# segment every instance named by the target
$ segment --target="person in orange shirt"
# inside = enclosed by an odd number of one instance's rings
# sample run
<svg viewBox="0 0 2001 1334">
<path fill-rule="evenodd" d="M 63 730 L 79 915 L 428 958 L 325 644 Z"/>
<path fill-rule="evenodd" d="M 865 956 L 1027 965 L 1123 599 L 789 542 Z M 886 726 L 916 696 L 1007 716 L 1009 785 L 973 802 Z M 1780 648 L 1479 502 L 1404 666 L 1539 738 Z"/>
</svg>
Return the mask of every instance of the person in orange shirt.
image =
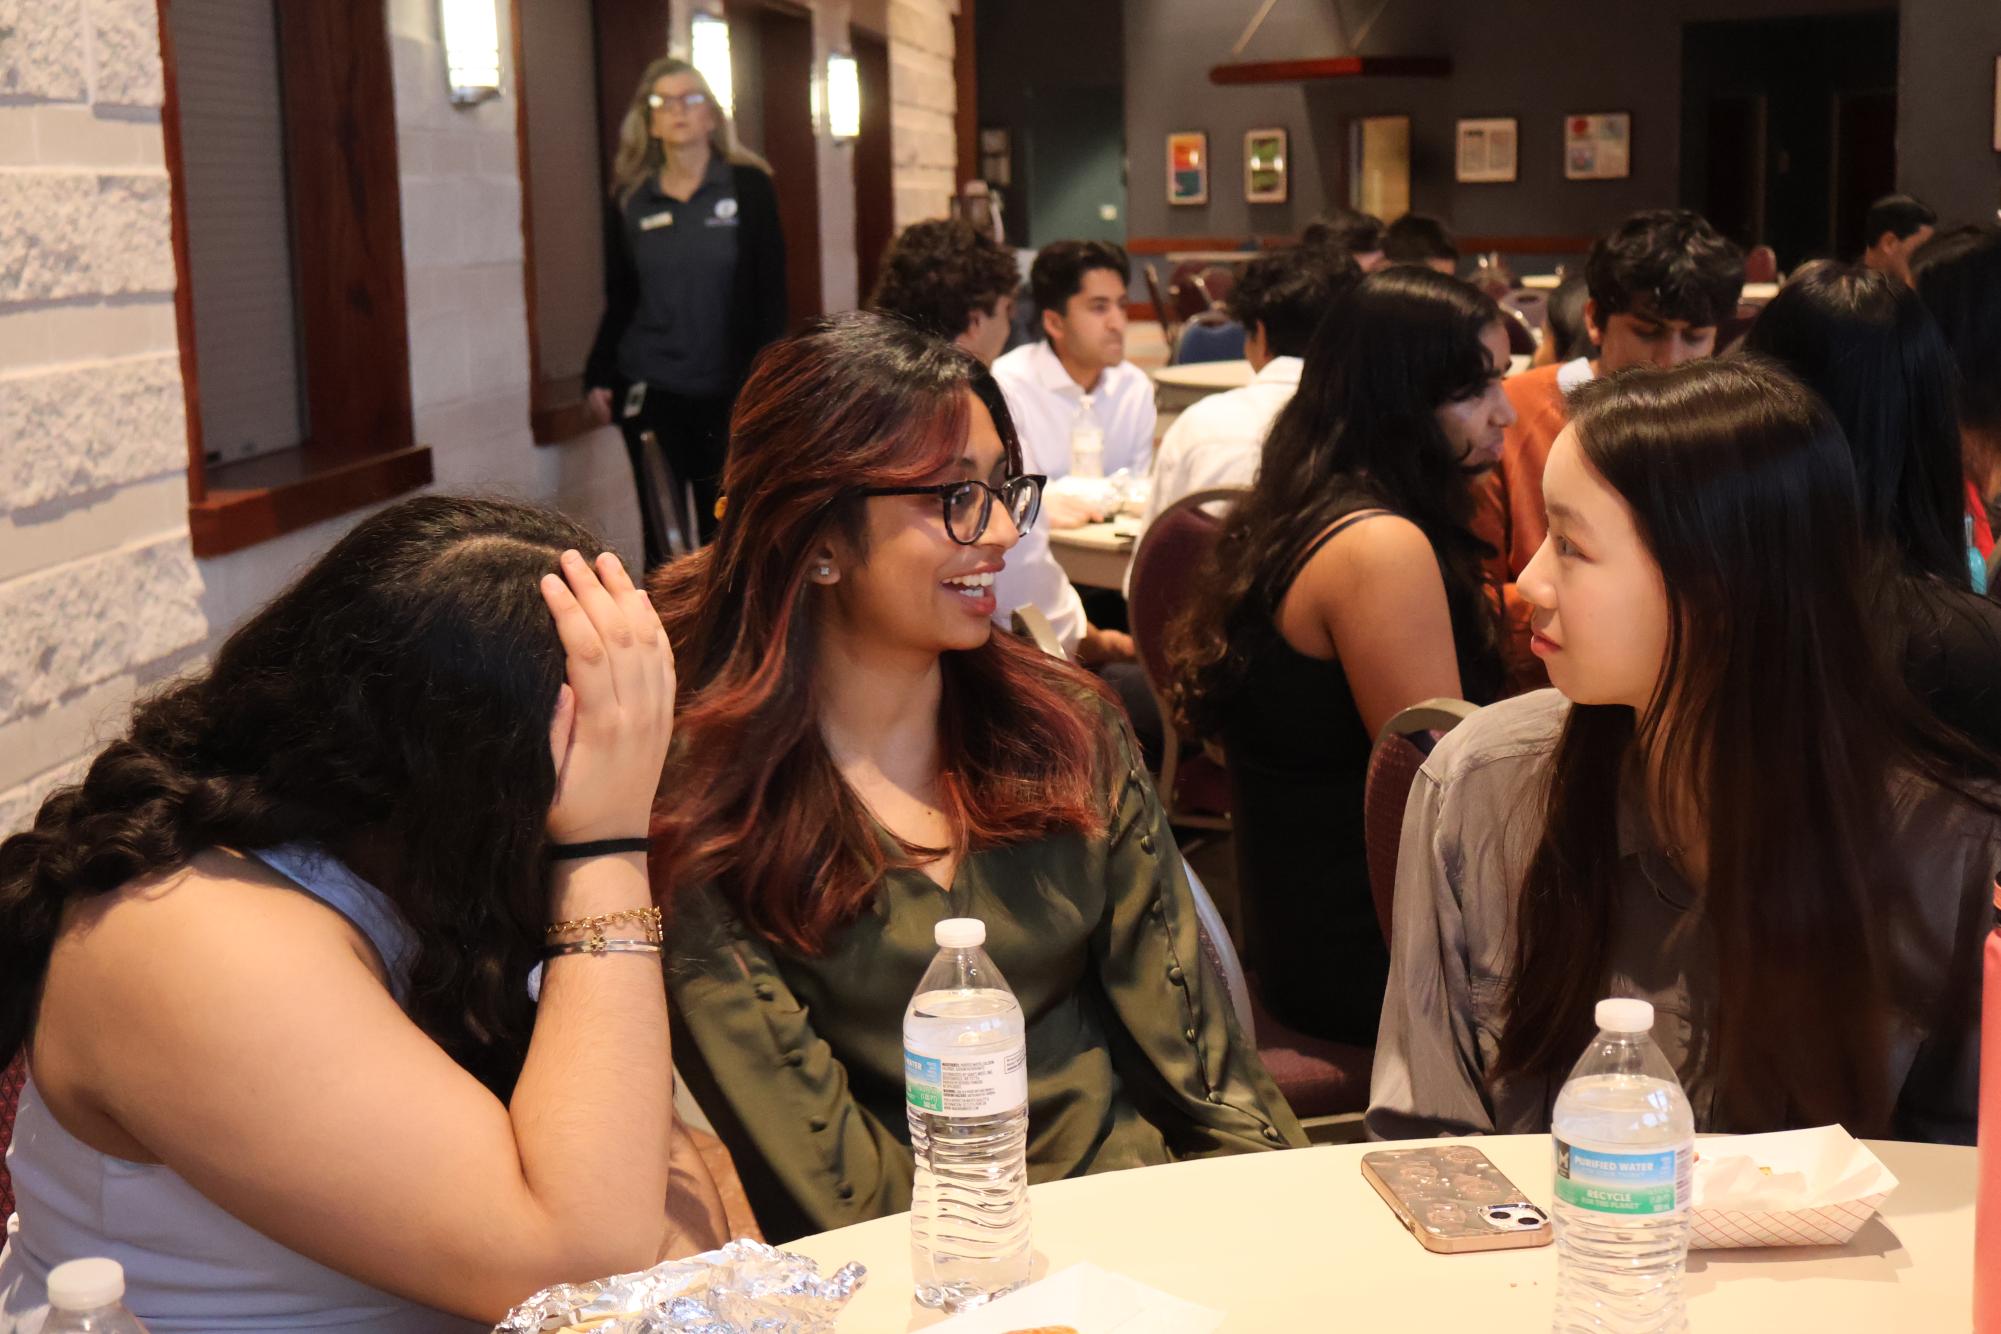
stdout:
<svg viewBox="0 0 2001 1334">
<path fill-rule="evenodd" d="M 1511 679 L 1524 688 L 1541 682 L 1541 667 L 1527 651 L 1526 610 L 1514 590 L 1514 581 L 1543 542 L 1547 527 L 1542 502 L 1542 471 L 1554 440 L 1568 421 L 1567 396 L 1591 380 L 1631 366 L 1647 364 L 1668 368 L 1714 354 L 1720 325 L 1735 314 L 1744 279 L 1744 254 L 1700 215 L 1684 208 L 1636 212 L 1594 244 L 1586 264 L 1585 328 L 1597 353 L 1530 370 L 1503 382 L 1517 419 L 1504 437 L 1499 467 L 1482 480 L 1477 530 L 1498 552 L 1490 573 L 1501 587 L 1507 620 L 1506 651 Z"/>
<path fill-rule="evenodd" d="M 1993 555 L 1997 539 L 1990 515 L 2001 502 L 2001 227 L 1984 224 L 1956 227 L 1938 236 L 1913 259 L 1916 289 L 1938 323 L 1959 369 L 1959 413 L 1967 497 L 1968 538 L 1984 563 Z M 2001 596 L 1992 586 L 1989 595 Z"/>
</svg>

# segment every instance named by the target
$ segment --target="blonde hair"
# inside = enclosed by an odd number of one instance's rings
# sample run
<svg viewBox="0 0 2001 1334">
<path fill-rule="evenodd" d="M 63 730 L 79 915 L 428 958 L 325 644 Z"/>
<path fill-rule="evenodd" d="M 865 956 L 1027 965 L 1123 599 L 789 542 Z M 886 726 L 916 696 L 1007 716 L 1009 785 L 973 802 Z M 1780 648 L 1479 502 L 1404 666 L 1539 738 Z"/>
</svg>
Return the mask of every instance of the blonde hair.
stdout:
<svg viewBox="0 0 2001 1334">
<path fill-rule="evenodd" d="M 770 174 L 770 163 L 741 144 L 728 113 L 717 100 L 706 78 L 691 63 L 671 55 L 653 60 L 644 70 L 621 124 L 610 194 L 623 204 L 644 181 L 659 172 L 666 162 L 664 148 L 651 132 L 648 99 L 657 81 L 670 75 L 692 75 L 718 122 L 710 137 L 711 150 L 730 164 L 752 166 Z"/>
</svg>

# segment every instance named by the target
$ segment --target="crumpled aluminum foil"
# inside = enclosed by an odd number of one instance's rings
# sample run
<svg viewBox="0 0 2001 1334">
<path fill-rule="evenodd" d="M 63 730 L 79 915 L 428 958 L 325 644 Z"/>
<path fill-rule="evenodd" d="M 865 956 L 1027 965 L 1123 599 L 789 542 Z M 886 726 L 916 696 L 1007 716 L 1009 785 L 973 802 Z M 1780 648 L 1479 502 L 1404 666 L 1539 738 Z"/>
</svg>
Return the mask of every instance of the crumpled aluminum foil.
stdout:
<svg viewBox="0 0 2001 1334">
<path fill-rule="evenodd" d="M 577 1285 L 560 1285 L 544 1290 L 512 1310 L 493 1334 L 534 1334 L 583 1327 L 593 1334 L 832 1334 L 836 1314 L 866 1278 L 866 1268 L 853 1261 L 824 1278 L 813 1259 L 740 1238 L 718 1249 L 683 1260 L 664 1262 L 649 1269 Z"/>
</svg>

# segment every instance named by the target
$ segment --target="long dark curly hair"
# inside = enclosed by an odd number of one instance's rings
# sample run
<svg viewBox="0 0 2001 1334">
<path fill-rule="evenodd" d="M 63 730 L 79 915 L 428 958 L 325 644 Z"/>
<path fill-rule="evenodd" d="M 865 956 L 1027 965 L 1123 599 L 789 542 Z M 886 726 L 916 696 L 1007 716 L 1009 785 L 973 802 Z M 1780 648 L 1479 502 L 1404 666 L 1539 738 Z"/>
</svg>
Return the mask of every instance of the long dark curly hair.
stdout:
<svg viewBox="0 0 2001 1334">
<path fill-rule="evenodd" d="M 1494 302 L 1469 284 L 1424 268 L 1399 266 L 1373 272 L 1331 306 L 1307 351 L 1299 388 L 1270 429 L 1256 483 L 1227 515 L 1211 570 L 1170 632 L 1169 651 L 1175 675 L 1169 694 L 1177 719 L 1197 736 L 1216 736 L 1258 650 L 1277 637 L 1276 613 L 1314 540 L 1347 514 L 1378 506 L 1405 517 L 1424 531 L 1440 561 L 1466 698 L 1486 703 L 1501 685 L 1495 617 L 1480 564 L 1492 549 L 1472 533 L 1472 476 L 1435 420 L 1438 407 L 1483 392 L 1492 374 L 1481 334 L 1503 317 Z"/>
<path fill-rule="evenodd" d="M 137 705 L 127 732 L 97 755 L 82 782 L 47 797 L 31 829 L 0 842 L 0 1059 L 23 1045 L 66 906 L 220 847 L 250 851 L 293 842 L 313 843 L 348 861 L 365 846 L 367 871 L 400 911 L 417 940 L 409 998 L 410 1016 L 463 1067 L 505 1100 L 519 1074 L 533 1020 L 525 979 L 537 956 L 546 915 L 545 822 L 556 788 L 548 729 L 565 669 L 564 653 L 537 585 L 567 547 L 592 557 L 602 548 L 589 532 L 552 512 L 495 500 L 420 496 L 361 522 L 295 583 L 228 637 L 208 671 L 177 682 Z"/>
</svg>

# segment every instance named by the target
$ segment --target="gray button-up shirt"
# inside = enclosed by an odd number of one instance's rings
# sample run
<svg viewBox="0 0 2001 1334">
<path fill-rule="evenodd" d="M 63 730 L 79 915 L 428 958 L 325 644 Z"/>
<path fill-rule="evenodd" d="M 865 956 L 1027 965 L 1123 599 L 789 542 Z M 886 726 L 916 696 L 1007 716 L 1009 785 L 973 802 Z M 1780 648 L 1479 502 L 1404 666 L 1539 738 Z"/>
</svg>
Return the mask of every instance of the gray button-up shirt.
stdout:
<svg viewBox="0 0 2001 1334">
<path fill-rule="evenodd" d="M 1563 1076 L 1488 1079 L 1506 1017 L 1513 903 L 1542 830 L 1542 793 L 1569 703 L 1555 690 L 1542 690 L 1483 709 L 1443 739 L 1414 782 L 1400 845 L 1390 974 L 1374 1063 L 1367 1129 L 1376 1138 L 1546 1131 Z M 1893 1030 L 1887 1049 L 1899 1136 L 1972 1144 L 1977 1115 L 1979 965 L 2001 853 L 2001 822 L 1926 784 L 1907 780 L 1892 799 L 1896 834 L 1911 867 L 1916 930 L 1899 931 L 1892 946 L 1917 975 L 1936 980 L 1938 991 L 1918 1013 L 1941 1014 L 1947 987 L 1969 988 L 1952 1010 L 1971 1015 L 1965 1029 L 1935 1036 L 1906 1020 Z M 1700 1130 L 1714 1129 L 1715 1088 L 1702 1059 L 1718 989 L 1716 964 L 1691 888 L 1650 843 L 1645 818 L 1630 810 L 1622 821 L 1608 993 L 1648 999 L 1656 1010 L 1655 1039 L 1684 1081 Z"/>
</svg>

